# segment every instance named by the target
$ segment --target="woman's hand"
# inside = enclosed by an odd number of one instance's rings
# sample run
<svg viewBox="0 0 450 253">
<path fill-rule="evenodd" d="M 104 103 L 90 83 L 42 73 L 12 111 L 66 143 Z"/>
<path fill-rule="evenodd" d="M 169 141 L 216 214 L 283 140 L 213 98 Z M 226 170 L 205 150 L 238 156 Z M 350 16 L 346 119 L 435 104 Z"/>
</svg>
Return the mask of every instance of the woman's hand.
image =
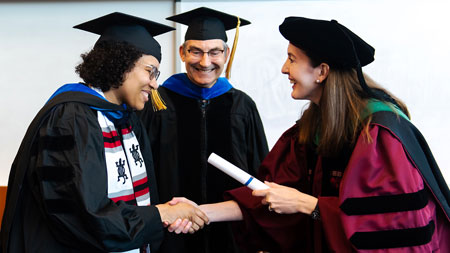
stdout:
<svg viewBox="0 0 450 253">
<path fill-rule="evenodd" d="M 264 197 L 261 202 L 264 205 L 268 205 L 269 210 L 277 213 L 284 214 L 300 213 L 311 214 L 315 208 L 317 204 L 318 199 L 310 195 L 301 192 L 293 188 L 280 185 L 270 182 L 264 182 L 271 188 L 262 190 L 255 190 L 251 193 L 254 196 Z"/>
<path fill-rule="evenodd" d="M 174 232 L 177 234 L 182 233 L 186 234 L 187 233 L 192 233 L 196 232 L 192 226 L 192 222 L 187 219 L 184 219 L 178 218 L 176 221 L 169 225 L 169 223 L 167 222 L 163 222 L 164 227 L 167 227 L 169 232 Z"/>
<path fill-rule="evenodd" d="M 190 200 L 183 197 L 174 197 L 171 201 L 167 202 L 171 205 L 174 205 L 178 203 L 186 203 L 199 208 L 203 213 L 207 215 L 208 220 L 205 225 L 207 225 L 211 222 L 234 221 L 242 220 L 243 218 L 242 213 L 238 205 L 235 201 L 231 200 L 222 202 L 207 204 L 203 204 L 199 206 L 194 202 Z M 169 230 L 178 228 L 172 224 L 169 228 Z"/>
</svg>

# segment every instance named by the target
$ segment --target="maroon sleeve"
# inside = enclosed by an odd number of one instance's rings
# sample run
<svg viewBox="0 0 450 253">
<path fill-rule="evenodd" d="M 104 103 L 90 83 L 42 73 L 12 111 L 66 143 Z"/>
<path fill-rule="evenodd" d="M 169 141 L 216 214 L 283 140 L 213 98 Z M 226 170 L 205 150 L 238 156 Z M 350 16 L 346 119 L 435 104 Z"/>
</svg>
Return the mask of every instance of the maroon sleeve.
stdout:
<svg viewBox="0 0 450 253">
<path fill-rule="evenodd" d="M 331 251 L 334 252 L 352 252 L 353 248 L 350 242 L 346 236 L 344 232 L 342 221 L 340 218 L 339 197 L 318 197 L 319 201 L 318 201 L 321 218 L 321 222 L 324 234 Z"/>
<path fill-rule="evenodd" d="M 246 187 L 242 187 L 227 192 L 224 198 L 235 200 L 240 207 L 244 218 L 242 222 L 236 222 L 235 227 L 235 234 L 239 243 L 250 251 L 254 252 L 258 250 L 262 250 L 274 252 L 290 252 L 305 249 L 305 244 L 299 238 L 306 239 L 309 230 L 307 223 L 311 222 L 311 218 L 307 215 L 301 214 L 281 215 L 268 211 L 267 206 L 262 206 L 260 197 L 255 197 L 250 194 L 252 190 Z M 284 185 L 298 188 L 300 180 L 304 172 L 298 168 L 303 167 L 307 159 L 302 159 L 302 149 L 295 144 L 297 139 L 296 134 L 297 130 L 295 126 L 283 134 L 263 162 L 259 170 L 259 179 L 278 183 Z"/>
<path fill-rule="evenodd" d="M 419 172 L 415 167 L 400 141 L 387 129 L 377 125 L 372 125 L 369 132 L 372 141 L 368 142 L 366 137 L 362 134 L 358 140 L 343 177 L 338 198 L 319 197 L 319 204 L 325 236 L 331 248 L 338 251 L 348 248 L 350 242 L 354 250 L 361 250 L 373 252 L 383 251 L 400 252 L 433 252 L 439 250 L 440 233 L 435 233 L 443 224 L 437 224 L 435 202 L 427 190 Z M 384 249 L 375 249 L 379 247 Z"/>
<path fill-rule="evenodd" d="M 338 252 L 364 251 L 371 252 L 430 252 L 448 249 L 443 239 L 450 236 L 448 222 L 442 223 L 442 214 L 436 208 L 435 200 L 430 194 L 421 176 L 397 137 L 386 128 L 376 125 L 372 125 L 369 132 L 372 141 L 368 142 L 366 136 L 361 135 L 356 144 L 342 179 L 339 197 L 319 197 L 319 207 L 322 219 L 321 223 L 324 235 L 331 251 Z M 227 199 L 233 199 L 238 202 L 244 217 L 244 221 L 236 223 L 236 236 L 242 245 L 260 245 L 260 248 L 254 247 L 249 250 L 265 250 L 277 252 L 308 251 L 308 243 L 320 240 L 321 235 L 312 232 L 312 219 L 307 215 L 302 214 L 288 215 L 278 215 L 270 212 L 260 203 L 261 199 L 251 196 L 251 190 L 245 187 L 227 192 Z M 296 138 L 291 127 L 279 140 L 264 161 L 260 169 L 260 179 L 274 182 L 302 190 L 301 183 L 305 176 L 306 168 L 305 150 L 296 144 Z"/>
</svg>

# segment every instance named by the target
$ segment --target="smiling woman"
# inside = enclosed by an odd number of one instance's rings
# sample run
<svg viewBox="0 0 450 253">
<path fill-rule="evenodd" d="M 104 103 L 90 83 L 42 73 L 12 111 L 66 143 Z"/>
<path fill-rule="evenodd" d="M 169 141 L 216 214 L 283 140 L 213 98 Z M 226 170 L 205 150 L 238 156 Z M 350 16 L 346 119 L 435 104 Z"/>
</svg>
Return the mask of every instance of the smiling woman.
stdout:
<svg viewBox="0 0 450 253">
<path fill-rule="evenodd" d="M 328 65 L 322 64 L 315 66 L 311 66 L 310 58 L 300 49 L 289 43 L 288 50 L 288 57 L 282 68 L 282 72 L 287 75 L 292 85 L 293 83 L 292 90 L 293 88 L 291 95 L 293 99 L 306 99 L 312 101 L 316 104 L 319 104 L 319 101 L 322 94 L 323 86 L 321 83 L 328 73 L 329 69 Z"/>
<path fill-rule="evenodd" d="M 282 68 L 282 73 L 286 75 L 293 85 L 291 94 L 294 99 L 306 99 L 311 102 L 297 122 L 283 134 L 263 161 L 259 169 L 258 179 L 265 182 L 267 189 L 252 191 L 245 186 L 225 192 L 226 202 L 199 205 L 212 222 L 234 221 L 234 233 L 240 245 L 249 252 L 353 252 L 357 251 L 448 252 L 450 248 L 448 241 L 450 234 L 450 191 L 422 135 L 411 122 L 406 105 L 386 89 L 377 84 L 362 72 L 362 67 L 374 62 L 374 48 L 346 27 L 335 20 L 321 20 L 295 16 L 286 18 L 279 28 L 281 35 L 289 41 L 287 59 Z M 173 201 L 186 201 L 181 198 Z"/>
<path fill-rule="evenodd" d="M 82 55 L 82 62 L 75 70 L 86 83 L 71 83 L 62 86 L 54 93 L 32 122 L 23 141 L 11 170 L 0 242 L 2 252 L 96 252 L 156 250 L 161 242 L 164 232 L 164 224 L 183 224 L 178 232 L 192 232 L 201 228 L 208 218 L 198 209 L 191 205 L 179 205 L 159 204 L 150 146 L 146 135 L 133 109 L 142 109 L 149 98 L 150 90 L 155 90 L 161 53 L 160 44 L 152 37 L 169 31 L 173 28 L 140 18 L 117 12 L 84 23 L 75 27 L 101 35 L 91 51 Z"/>
<path fill-rule="evenodd" d="M 115 89 L 110 89 L 104 92 L 106 99 L 113 103 L 120 105 L 125 104 L 134 109 L 141 110 L 144 108 L 144 104 L 148 101 L 152 89 L 157 89 L 156 76 L 158 72 L 159 62 L 153 55 L 143 55 L 133 62 L 134 67 L 124 75 L 122 85 Z"/>
</svg>

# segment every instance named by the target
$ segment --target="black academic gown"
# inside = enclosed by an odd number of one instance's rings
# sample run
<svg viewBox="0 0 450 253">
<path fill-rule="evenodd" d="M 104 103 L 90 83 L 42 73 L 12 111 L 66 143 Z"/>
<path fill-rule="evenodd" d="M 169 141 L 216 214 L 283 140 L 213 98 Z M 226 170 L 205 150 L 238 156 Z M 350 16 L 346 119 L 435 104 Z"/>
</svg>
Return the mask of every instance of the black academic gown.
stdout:
<svg viewBox="0 0 450 253">
<path fill-rule="evenodd" d="M 262 123 L 255 104 L 251 98 L 241 91 L 231 88 L 228 92 L 208 100 L 199 100 L 178 94 L 164 87 L 160 87 L 159 91 L 163 99 L 167 104 L 167 110 L 153 112 L 151 104 L 147 104 L 146 108 L 140 112 L 140 116 L 143 121 L 149 135 L 151 142 L 161 202 L 169 201 L 172 197 L 183 196 L 199 204 L 212 203 L 223 201 L 223 192 L 241 185 L 239 183 L 213 166 L 207 163 L 208 156 L 213 152 L 251 174 L 256 175 L 258 166 L 268 152 L 268 148 Z M 195 234 L 179 235 L 168 234 L 161 247 L 161 252 L 239 252 L 228 223 L 213 223 Z"/>
<path fill-rule="evenodd" d="M 156 206 L 137 207 L 120 201 L 115 203 L 107 197 L 108 188 L 106 167 L 102 132 L 97 120 L 97 112 L 88 106 L 91 105 L 100 108 L 123 110 L 123 108 L 83 92 L 65 92 L 55 97 L 44 106 L 29 127 L 12 166 L 9 179 L 6 206 L 2 224 L 1 237 L 1 252 L 104 252 L 129 250 L 150 243 L 152 250 L 157 249 L 165 233 Z M 138 139 L 146 166 L 152 204 L 158 203 L 158 197 L 149 142 L 139 120 L 133 112 L 129 120 Z"/>
</svg>

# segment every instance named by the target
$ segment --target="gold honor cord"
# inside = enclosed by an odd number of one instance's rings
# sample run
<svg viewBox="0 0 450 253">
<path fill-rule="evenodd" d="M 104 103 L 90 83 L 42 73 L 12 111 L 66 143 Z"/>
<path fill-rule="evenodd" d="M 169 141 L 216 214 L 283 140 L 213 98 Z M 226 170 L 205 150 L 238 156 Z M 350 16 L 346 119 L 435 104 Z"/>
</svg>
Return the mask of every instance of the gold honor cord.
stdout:
<svg viewBox="0 0 450 253">
<path fill-rule="evenodd" d="M 240 24 L 241 22 L 239 17 L 237 16 L 236 15 L 237 19 L 237 23 L 236 32 L 235 36 L 231 53 L 230 57 L 226 70 L 226 78 L 229 79 L 230 79 L 231 75 L 231 70 L 232 64 L 234 57 L 235 52 L 237 45 L 239 34 L 239 30 Z"/>
<path fill-rule="evenodd" d="M 159 93 L 156 89 L 152 89 L 151 92 L 151 98 L 152 106 L 154 111 L 158 111 L 167 109 L 167 108 L 164 101 L 162 99 Z"/>
</svg>

